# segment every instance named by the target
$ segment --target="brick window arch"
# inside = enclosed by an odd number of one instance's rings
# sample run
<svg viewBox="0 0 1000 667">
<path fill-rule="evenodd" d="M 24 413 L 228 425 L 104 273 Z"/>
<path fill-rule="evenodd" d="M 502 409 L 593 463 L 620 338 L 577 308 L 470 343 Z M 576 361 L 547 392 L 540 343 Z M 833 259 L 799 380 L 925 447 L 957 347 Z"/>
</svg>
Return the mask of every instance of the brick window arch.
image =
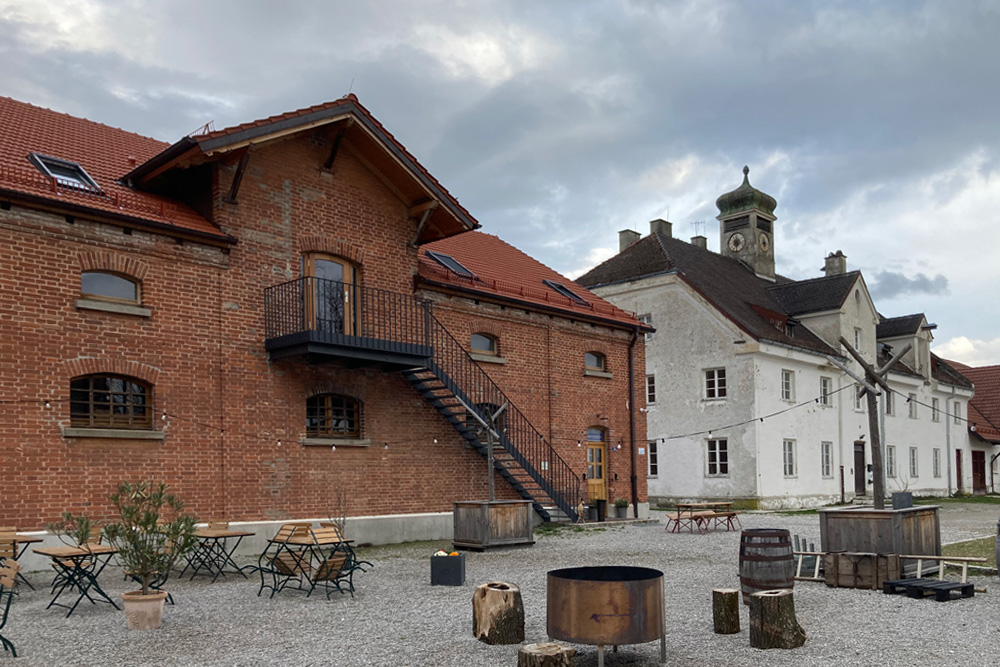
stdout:
<svg viewBox="0 0 1000 667">
<path fill-rule="evenodd" d="M 122 303 L 137 304 L 141 303 L 141 286 L 139 281 L 122 274 L 106 271 L 83 271 L 81 275 L 81 295 L 86 298 Z"/>
<path fill-rule="evenodd" d="M 470 346 L 473 353 L 497 356 L 500 354 L 499 341 L 499 337 L 491 333 L 483 332 L 477 332 L 470 335 Z"/>
<path fill-rule="evenodd" d="M 356 399 L 339 394 L 325 393 L 309 397 L 306 402 L 306 431 L 307 437 L 316 438 L 360 438 L 361 432 L 361 403 Z"/>
<path fill-rule="evenodd" d="M 113 374 L 92 374 L 72 378 L 70 382 L 70 406 L 71 426 L 78 428 L 126 429 L 153 429 L 153 385 L 135 377 Z"/>
</svg>

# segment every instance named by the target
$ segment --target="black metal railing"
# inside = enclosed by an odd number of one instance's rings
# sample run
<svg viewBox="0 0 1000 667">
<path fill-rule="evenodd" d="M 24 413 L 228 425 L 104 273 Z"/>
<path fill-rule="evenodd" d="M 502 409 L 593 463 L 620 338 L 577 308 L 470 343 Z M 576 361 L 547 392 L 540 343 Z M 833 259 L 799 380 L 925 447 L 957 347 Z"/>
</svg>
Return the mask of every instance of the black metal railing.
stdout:
<svg viewBox="0 0 1000 667">
<path fill-rule="evenodd" d="M 462 346 L 432 313 L 428 312 L 433 353 L 430 370 L 471 410 L 488 424 L 491 416 L 479 406 L 508 406 L 499 422 L 499 441 L 507 452 L 536 482 L 551 500 L 573 521 L 577 515 L 575 503 L 578 499 L 580 478 L 551 445 Z"/>
<path fill-rule="evenodd" d="M 265 335 L 268 340 L 308 332 L 315 332 L 332 341 L 340 342 L 349 341 L 349 337 L 417 346 L 429 346 L 429 304 L 411 295 L 321 278 L 305 277 L 265 288 Z"/>
</svg>

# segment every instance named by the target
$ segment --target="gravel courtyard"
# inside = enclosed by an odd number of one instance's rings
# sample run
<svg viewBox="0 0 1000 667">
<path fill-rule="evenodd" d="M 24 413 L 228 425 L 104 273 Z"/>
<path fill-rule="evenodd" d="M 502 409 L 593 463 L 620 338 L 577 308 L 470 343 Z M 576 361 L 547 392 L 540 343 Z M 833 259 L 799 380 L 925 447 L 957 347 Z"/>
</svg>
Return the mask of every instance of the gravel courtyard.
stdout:
<svg viewBox="0 0 1000 667">
<path fill-rule="evenodd" d="M 661 524 L 561 530 L 557 534 L 538 536 L 535 547 L 468 555 L 465 587 L 430 587 L 428 558 L 438 542 L 371 548 L 358 553 L 376 564 L 372 571 L 356 574 L 356 597 L 315 594 L 310 600 L 293 590 L 258 599 L 259 575 L 247 581 L 231 575 L 210 586 L 206 580 L 169 582 L 178 605 L 166 608 L 160 631 L 128 633 L 122 613 L 105 604 L 92 606 L 85 602 L 69 620 L 56 608 L 48 610 L 47 572 L 30 575 L 39 591 L 22 588 L 3 633 L 18 646 L 17 665 L 386 665 L 516 665 L 517 646 L 487 646 L 472 638 L 471 596 L 476 585 L 497 579 L 521 586 L 526 615 L 526 642 L 545 641 L 545 572 L 560 567 L 606 564 L 650 566 L 665 572 L 667 623 L 667 665 L 885 665 L 994 664 L 1000 619 L 1000 586 L 993 577 L 975 577 L 976 585 L 991 590 L 972 599 L 943 603 L 800 582 L 794 587 L 797 617 L 809 636 L 804 647 L 791 651 L 750 649 L 745 607 L 740 635 L 720 636 L 712 633 L 711 588 L 737 586 L 739 533 L 667 534 Z M 995 535 L 999 506 L 948 504 L 941 511 L 943 542 Z M 817 515 L 743 514 L 743 527 L 779 527 L 820 542 Z M 659 643 L 655 642 L 606 651 L 606 665 L 657 665 Z M 135 587 L 123 582 L 120 569 L 107 568 L 100 581 L 112 597 Z M 596 647 L 578 646 L 577 665 L 597 665 Z"/>
</svg>

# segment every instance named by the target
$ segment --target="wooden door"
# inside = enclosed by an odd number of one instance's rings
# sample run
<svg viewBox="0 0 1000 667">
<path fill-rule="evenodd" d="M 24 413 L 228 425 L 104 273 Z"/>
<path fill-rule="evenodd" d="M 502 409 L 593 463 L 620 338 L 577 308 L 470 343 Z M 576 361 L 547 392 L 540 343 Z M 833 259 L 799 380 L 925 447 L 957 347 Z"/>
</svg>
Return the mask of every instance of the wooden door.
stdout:
<svg viewBox="0 0 1000 667">
<path fill-rule="evenodd" d="M 587 467 L 588 497 L 592 500 L 608 500 L 607 483 L 607 454 L 606 431 L 598 426 L 587 430 Z"/>
<path fill-rule="evenodd" d="M 987 492 L 986 483 L 986 474 L 985 451 L 971 451 L 972 467 L 973 489 L 973 494 L 984 494 Z"/>
<path fill-rule="evenodd" d="M 855 442 L 854 449 L 854 470 L 855 494 L 862 496 L 866 494 L 866 475 L 865 452 L 864 443 Z"/>
<path fill-rule="evenodd" d="M 956 450 L 956 486 L 958 494 L 963 492 L 962 456 L 962 450 Z"/>
<path fill-rule="evenodd" d="M 346 260 L 330 255 L 313 253 L 306 256 L 304 260 L 304 276 L 315 279 L 307 282 L 305 292 L 307 329 L 335 333 L 356 334 L 356 287 L 357 269 Z"/>
</svg>

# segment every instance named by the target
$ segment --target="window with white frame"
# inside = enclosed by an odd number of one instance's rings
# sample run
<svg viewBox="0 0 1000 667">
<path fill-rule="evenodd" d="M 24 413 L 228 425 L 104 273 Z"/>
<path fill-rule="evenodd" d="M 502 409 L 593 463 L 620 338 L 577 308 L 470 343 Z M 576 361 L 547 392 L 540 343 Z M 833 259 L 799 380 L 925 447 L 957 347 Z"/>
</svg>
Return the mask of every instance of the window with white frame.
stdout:
<svg viewBox="0 0 1000 667">
<path fill-rule="evenodd" d="M 884 402 L 885 414 L 890 416 L 894 414 L 894 392 L 884 392 Z"/>
<path fill-rule="evenodd" d="M 938 398 L 932 398 L 932 421 L 936 422 L 940 422 L 940 402 Z"/>
<path fill-rule="evenodd" d="M 856 351 L 861 352 L 862 332 L 860 328 L 854 328 L 854 347 Z"/>
<path fill-rule="evenodd" d="M 711 439 L 706 441 L 706 475 L 712 477 L 724 477 L 728 476 L 728 444 L 726 439 Z"/>
<path fill-rule="evenodd" d="M 914 419 L 918 419 L 917 406 L 917 395 L 914 393 L 908 393 L 908 414 L 909 418 Z"/>
<path fill-rule="evenodd" d="M 794 401 L 794 371 L 788 370 L 781 370 L 781 399 L 787 401 Z"/>
<path fill-rule="evenodd" d="M 888 445 L 886 448 L 886 465 L 885 465 L 887 477 L 896 478 L 896 464 L 895 445 Z"/>
<path fill-rule="evenodd" d="M 827 478 L 833 477 L 832 449 L 833 443 L 831 442 L 821 442 L 821 469 L 822 477 Z"/>
<path fill-rule="evenodd" d="M 709 369 L 705 371 L 705 398 L 711 400 L 722 399 L 727 396 L 726 372 L 724 368 L 718 368 L 716 369 Z"/>
<path fill-rule="evenodd" d="M 832 404 L 832 378 L 828 377 L 822 376 L 820 378 L 820 398 L 819 403 L 823 406 L 830 407 Z"/>
<path fill-rule="evenodd" d="M 785 478 L 796 477 L 797 468 L 795 440 L 785 439 L 783 442 L 783 470 Z"/>
<path fill-rule="evenodd" d="M 918 447 L 909 447 L 909 474 L 910 478 L 915 478 L 919 477 L 918 458 Z"/>
<path fill-rule="evenodd" d="M 855 411 L 863 411 L 863 400 L 862 393 L 863 387 L 860 385 L 855 385 L 854 400 L 854 407 Z"/>
<path fill-rule="evenodd" d="M 644 324 L 652 326 L 653 321 L 652 314 L 645 314 L 639 315 L 637 319 Z M 654 333 L 644 333 L 644 340 L 647 342 L 651 340 L 654 336 Z"/>
<path fill-rule="evenodd" d="M 932 451 L 932 471 L 933 477 L 937 478 L 941 478 L 941 450 L 938 448 L 934 448 Z"/>
<path fill-rule="evenodd" d="M 960 424 L 961 422 L 960 409 L 961 411 L 961 405 L 959 401 L 955 401 L 953 404 L 953 424 Z"/>
<path fill-rule="evenodd" d="M 648 467 L 648 477 L 658 477 L 658 456 L 657 441 L 649 441 L 647 445 L 648 449 L 647 459 Z"/>
<path fill-rule="evenodd" d="M 648 405 L 656 402 L 656 396 L 655 375 L 651 374 L 646 376 L 646 401 Z"/>
</svg>

